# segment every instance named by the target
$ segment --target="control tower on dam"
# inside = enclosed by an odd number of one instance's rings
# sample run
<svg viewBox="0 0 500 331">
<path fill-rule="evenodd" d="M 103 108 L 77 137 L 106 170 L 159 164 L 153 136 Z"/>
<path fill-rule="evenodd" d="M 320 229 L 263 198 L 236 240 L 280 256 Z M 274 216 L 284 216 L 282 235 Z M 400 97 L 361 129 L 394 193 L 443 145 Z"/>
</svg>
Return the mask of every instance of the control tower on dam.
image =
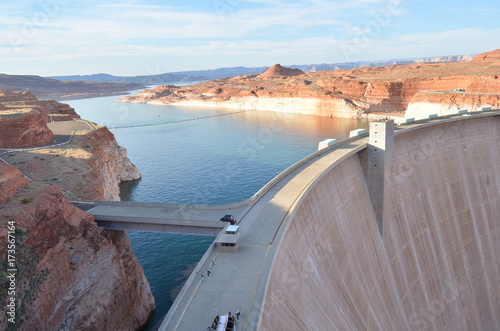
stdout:
<svg viewBox="0 0 500 331">
<path fill-rule="evenodd" d="M 363 149 L 334 164 L 315 179 L 301 194 L 290 210 L 278 241 L 268 277 L 256 328 L 260 330 L 500 330 L 500 115 L 491 114 L 447 119 L 412 125 L 403 130 L 397 130 L 388 143 Z M 377 161 L 379 147 L 386 153 Z M 370 141 L 373 133 L 370 128 Z"/>
</svg>

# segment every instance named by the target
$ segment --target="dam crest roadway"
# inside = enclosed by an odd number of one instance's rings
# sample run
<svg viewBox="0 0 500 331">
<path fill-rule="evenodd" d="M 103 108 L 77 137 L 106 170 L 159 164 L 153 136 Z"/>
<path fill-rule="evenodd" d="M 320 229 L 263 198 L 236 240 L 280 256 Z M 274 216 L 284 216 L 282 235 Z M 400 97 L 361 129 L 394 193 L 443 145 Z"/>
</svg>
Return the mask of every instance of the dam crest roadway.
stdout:
<svg viewBox="0 0 500 331">
<path fill-rule="evenodd" d="M 160 326 L 160 330 L 206 330 L 216 315 L 241 309 L 241 317 L 237 322 L 237 330 L 292 330 L 361 329 L 397 330 L 432 329 L 485 330 L 500 329 L 500 175 L 500 115 L 496 109 L 479 112 L 418 121 L 395 127 L 393 140 L 386 144 L 385 160 L 377 160 L 374 166 L 386 165 L 374 188 L 370 183 L 373 164 L 368 135 L 346 139 L 334 146 L 320 150 L 285 170 L 250 199 L 238 203 L 217 206 L 137 203 L 133 202 L 96 202 L 89 211 L 100 225 L 115 229 L 218 235 L 227 223 L 218 221 L 225 214 L 235 215 L 240 229 L 239 249 L 234 253 L 226 253 L 214 242 L 194 269 Z"/>
</svg>

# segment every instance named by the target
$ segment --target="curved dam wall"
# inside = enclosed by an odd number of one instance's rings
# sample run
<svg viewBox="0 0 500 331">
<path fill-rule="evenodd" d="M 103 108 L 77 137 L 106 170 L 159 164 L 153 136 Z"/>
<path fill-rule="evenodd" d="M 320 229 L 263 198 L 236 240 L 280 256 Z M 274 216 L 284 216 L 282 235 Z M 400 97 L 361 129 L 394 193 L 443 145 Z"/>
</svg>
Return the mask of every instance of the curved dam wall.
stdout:
<svg viewBox="0 0 500 331">
<path fill-rule="evenodd" d="M 491 117 L 467 118 L 410 129 L 395 134 L 392 161 L 386 185 L 382 234 L 379 230 L 367 186 L 366 173 L 367 154 L 365 149 L 330 167 L 303 194 L 291 213 L 275 255 L 260 316 L 259 330 L 500 330 L 500 117 Z"/>
</svg>

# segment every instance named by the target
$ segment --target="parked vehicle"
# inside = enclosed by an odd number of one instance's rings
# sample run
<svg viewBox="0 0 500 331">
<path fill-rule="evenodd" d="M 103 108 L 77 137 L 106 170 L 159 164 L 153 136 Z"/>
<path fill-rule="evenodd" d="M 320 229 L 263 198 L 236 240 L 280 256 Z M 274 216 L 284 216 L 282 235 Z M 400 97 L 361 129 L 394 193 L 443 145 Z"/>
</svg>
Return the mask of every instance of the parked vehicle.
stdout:
<svg viewBox="0 0 500 331">
<path fill-rule="evenodd" d="M 221 315 L 217 315 L 214 320 L 211 326 L 206 329 L 206 330 L 215 331 L 236 331 L 236 321 L 234 317 L 235 316 L 232 316 L 230 312 L 227 314 Z"/>
<path fill-rule="evenodd" d="M 219 220 L 224 222 L 228 222 L 232 225 L 234 225 L 236 222 L 236 220 L 233 215 L 226 215 L 224 216 Z"/>
</svg>

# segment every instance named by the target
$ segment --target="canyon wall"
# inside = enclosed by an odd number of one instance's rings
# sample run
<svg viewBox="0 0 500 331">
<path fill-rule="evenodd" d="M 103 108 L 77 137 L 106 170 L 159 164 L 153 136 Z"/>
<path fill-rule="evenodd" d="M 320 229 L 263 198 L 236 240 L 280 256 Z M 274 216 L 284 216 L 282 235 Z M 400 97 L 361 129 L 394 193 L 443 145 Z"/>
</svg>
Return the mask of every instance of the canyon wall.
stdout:
<svg viewBox="0 0 500 331">
<path fill-rule="evenodd" d="M 92 200 L 120 200 L 120 194 L 119 185 L 121 182 L 135 180 L 141 178 L 141 173 L 132 163 L 128 158 L 126 149 L 118 145 L 113 134 L 105 127 L 100 127 L 83 135 L 75 137 L 75 144 L 90 153 L 91 157 L 87 160 L 90 166 L 90 170 L 87 176 L 87 180 L 89 180 L 94 188 L 95 196 Z"/>
<path fill-rule="evenodd" d="M 31 183 L 26 186 L 9 202 L 4 204 L 0 220 L 14 222 L 16 229 L 16 263 L 17 273 L 16 304 L 17 308 L 16 329 L 24 330 L 135 330 L 145 323 L 154 307 L 154 301 L 143 271 L 131 249 L 129 239 L 125 232 L 107 230 L 97 226 L 90 215 L 73 206 L 63 195 L 60 188 Z M 7 321 L 7 314 L 0 314 L 0 326 L 3 330 L 12 325 Z M 5 243 L 4 229 L 0 229 L 2 247 Z M 5 288 L 1 286 L 2 302 L 5 297 Z"/>
<path fill-rule="evenodd" d="M 259 330 L 500 330 L 500 286 L 498 280 L 500 276 L 500 150 L 500 117 L 491 117 L 469 118 L 407 131 L 395 136 L 393 158 L 387 182 L 382 233 L 378 229 L 366 181 L 366 149 L 334 165 L 306 190 L 294 208 L 275 255 L 259 322 Z"/>
<path fill-rule="evenodd" d="M 108 230 L 97 226 L 92 216 L 73 206 L 68 198 L 82 201 L 105 200 L 119 200 L 119 182 L 140 178 L 140 173 L 127 157 L 126 150 L 118 145 L 112 133 L 105 126 L 92 128 L 83 121 L 79 128 L 86 128 L 75 132 L 70 142 L 64 145 L 4 154 L 0 163 L 0 256 L 1 263 L 0 304 L 4 307 L 13 297 L 15 304 L 15 323 L 11 323 L 7 314 L 0 314 L 0 329 L 37 330 L 135 330 L 144 325 L 155 308 L 154 300 L 143 270 L 133 252 L 126 232 Z M 28 93 L 8 92 L 0 95 L 0 103 L 4 109 L 0 111 L 0 126 L 12 127 L 10 119 L 19 119 L 19 132 L 1 130 L 0 139 L 15 138 L 25 135 L 32 123 L 24 113 L 38 113 L 35 124 L 45 124 L 48 118 L 55 116 L 67 120 L 79 117 L 70 106 L 49 100 L 38 101 Z M 8 293 L 9 282 L 6 277 L 7 263 L 7 249 L 9 225 L 14 226 L 16 282 L 15 295 Z M 33 107 L 38 109 L 25 111 L 22 107 Z M 69 121 L 68 125 L 73 125 L 75 121 Z"/>
</svg>

